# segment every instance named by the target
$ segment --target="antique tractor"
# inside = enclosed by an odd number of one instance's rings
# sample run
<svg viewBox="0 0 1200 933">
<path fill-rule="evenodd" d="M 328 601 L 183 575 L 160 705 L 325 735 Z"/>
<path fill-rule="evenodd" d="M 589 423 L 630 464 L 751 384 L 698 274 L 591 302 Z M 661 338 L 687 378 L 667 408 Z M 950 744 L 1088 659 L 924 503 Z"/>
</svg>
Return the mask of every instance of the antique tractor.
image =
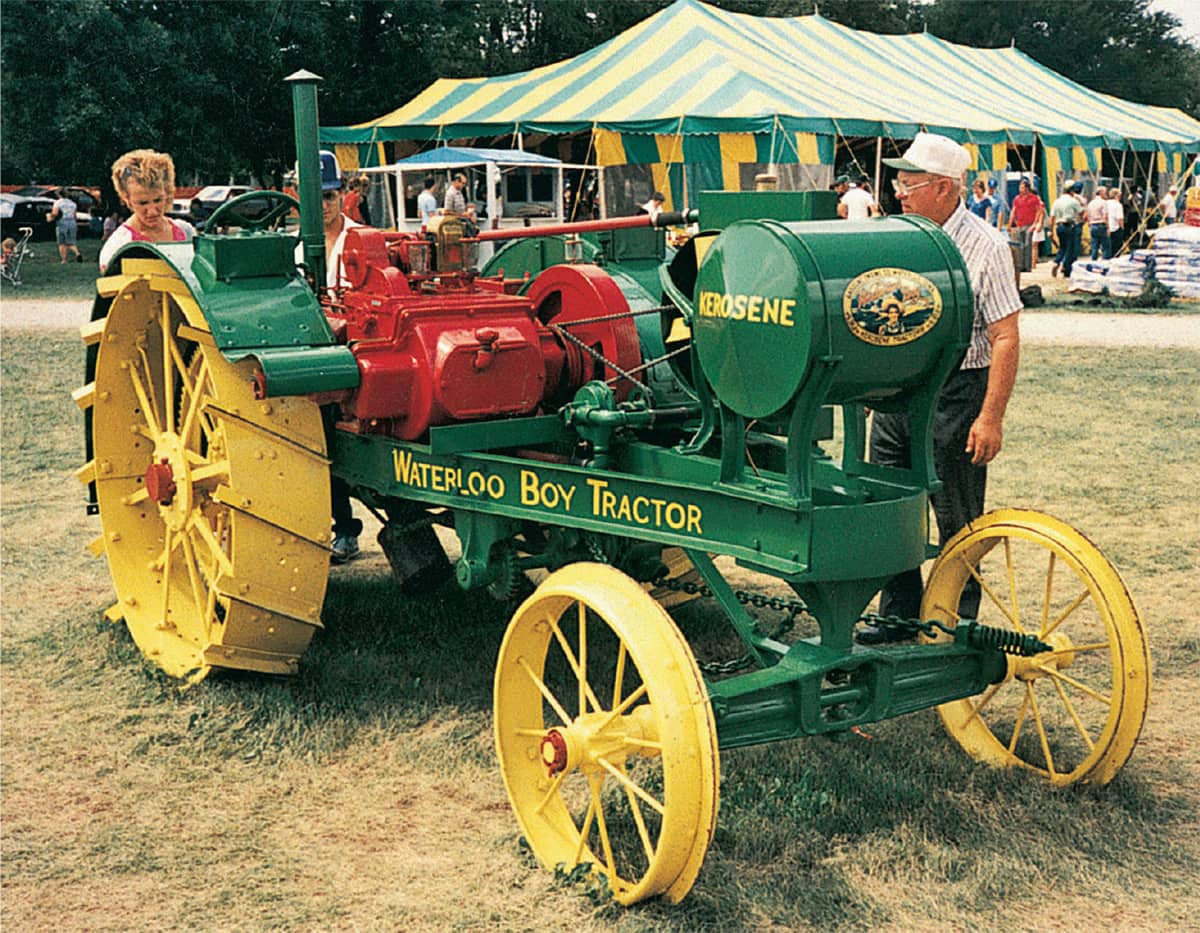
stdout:
<svg viewBox="0 0 1200 933">
<path fill-rule="evenodd" d="M 928 495 L 938 487 L 929 440 L 934 399 L 969 342 L 973 296 L 960 253 L 937 226 L 914 217 L 835 222 L 826 192 L 702 193 L 697 216 L 661 215 L 659 224 L 698 219 L 700 233 L 674 252 L 647 217 L 467 235 L 455 217 L 442 218 L 429 235 L 351 230 L 342 255 L 349 286 L 318 296 L 295 263 L 295 236 L 268 230 L 269 216 L 231 235 L 200 235 L 193 244 L 130 244 L 100 281 L 87 343 L 87 383 L 76 395 L 86 415 L 88 460 L 80 471 L 103 527 L 91 550 L 108 558 L 118 598 L 108 618 L 124 621 L 142 652 L 171 676 L 199 680 L 214 667 L 294 674 L 320 620 L 329 560 L 331 473 L 385 521 L 380 540 L 404 591 L 428 590 L 449 580 L 518 601 L 496 663 L 494 709 L 497 755 L 513 808 L 532 850 L 546 867 L 592 863 L 624 904 L 660 894 L 675 902 L 689 892 L 703 861 L 718 811 L 719 749 L 842 731 L 936 705 L 947 730 L 972 756 L 996 766 L 1021 766 L 1057 784 L 1110 781 L 1133 752 L 1147 706 L 1151 667 L 1138 613 L 1116 570 L 1081 533 L 1039 512 L 992 511 L 937 548 L 929 544 Z M 913 638 L 885 648 L 855 646 L 852 632 L 883 582 L 934 557 L 920 618 L 890 621 Z M 323 282 L 314 78 L 295 78 L 303 250 L 311 281 Z M 716 598 L 745 657 L 703 671 L 667 609 L 697 593 Z M 908 470 L 874 465 L 865 456 L 865 410 L 908 411 L 919 443 Z M 790 584 L 789 598 L 737 591 L 728 576 L 738 567 Z M 959 617 L 959 595 L 973 578 L 984 590 L 979 619 Z M 453 528 L 462 553 L 451 565 L 433 526 Z M 481 271 L 474 251 L 486 240 L 508 241 Z M 780 626 L 756 617 L 771 607 L 784 611 Z M 548 574 L 530 595 L 528 573 Z"/>
</svg>

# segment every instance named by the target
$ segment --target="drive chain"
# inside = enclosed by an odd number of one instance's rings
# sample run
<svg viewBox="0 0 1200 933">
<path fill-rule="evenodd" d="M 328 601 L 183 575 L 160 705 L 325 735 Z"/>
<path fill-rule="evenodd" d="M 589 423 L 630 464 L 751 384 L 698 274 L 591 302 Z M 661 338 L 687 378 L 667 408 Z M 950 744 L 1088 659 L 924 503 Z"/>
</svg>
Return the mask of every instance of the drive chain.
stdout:
<svg viewBox="0 0 1200 933">
<path fill-rule="evenodd" d="M 756 592 L 734 589 L 733 594 L 740 604 L 787 613 L 770 638 L 777 641 L 792 630 L 799 615 L 807 613 L 807 605 L 801 600 L 784 598 Z M 703 598 L 712 598 L 714 594 L 708 585 L 691 580 L 676 580 L 665 577 L 658 577 L 651 582 L 654 586 Z M 734 673 L 755 663 L 755 655 L 749 652 L 740 657 L 722 662 L 710 662 L 699 666 L 703 674 L 716 676 Z"/>
</svg>

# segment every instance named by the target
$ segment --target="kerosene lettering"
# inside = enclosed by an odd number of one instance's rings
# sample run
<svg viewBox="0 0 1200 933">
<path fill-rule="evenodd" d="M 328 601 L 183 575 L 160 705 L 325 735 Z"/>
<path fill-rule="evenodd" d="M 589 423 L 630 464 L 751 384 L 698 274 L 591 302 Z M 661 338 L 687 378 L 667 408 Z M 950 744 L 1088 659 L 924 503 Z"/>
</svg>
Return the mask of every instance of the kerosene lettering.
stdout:
<svg viewBox="0 0 1200 933">
<path fill-rule="evenodd" d="M 772 324 L 785 327 L 793 327 L 796 299 L 739 294 L 733 295 L 701 290 L 698 305 L 698 314 L 703 317 L 716 317 L 756 324 Z"/>
</svg>

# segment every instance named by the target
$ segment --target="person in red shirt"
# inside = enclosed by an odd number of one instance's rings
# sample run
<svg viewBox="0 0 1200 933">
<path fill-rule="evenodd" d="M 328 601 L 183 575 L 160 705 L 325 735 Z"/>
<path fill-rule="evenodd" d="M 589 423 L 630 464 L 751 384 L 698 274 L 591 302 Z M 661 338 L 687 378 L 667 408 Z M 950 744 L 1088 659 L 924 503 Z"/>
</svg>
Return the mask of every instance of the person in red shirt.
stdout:
<svg viewBox="0 0 1200 933">
<path fill-rule="evenodd" d="M 1009 235 L 1015 233 L 1021 245 L 1022 267 L 1020 271 L 1027 272 L 1031 271 L 1035 262 L 1032 239 L 1034 230 L 1044 227 L 1045 221 L 1045 207 L 1039 196 L 1032 192 L 1028 179 L 1022 178 L 1019 184 L 1019 194 L 1014 198 L 1008 224 Z"/>
<path fill-rule="evenodd" d="M 343 212 L 358 224 L 367 224 L 362 210 L 365 181 L 361 178 L 354 178 L 348 185 L 348 191 L 343 200 Z"/>
</svg>

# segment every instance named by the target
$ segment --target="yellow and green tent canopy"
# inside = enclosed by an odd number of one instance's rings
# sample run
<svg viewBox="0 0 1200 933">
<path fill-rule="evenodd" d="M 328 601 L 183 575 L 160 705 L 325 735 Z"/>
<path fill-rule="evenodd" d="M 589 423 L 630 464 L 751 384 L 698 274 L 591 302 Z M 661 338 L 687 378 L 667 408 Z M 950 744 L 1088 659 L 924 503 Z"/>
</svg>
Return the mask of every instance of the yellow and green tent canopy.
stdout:
<svg viewBox="0 0 1200 933">
<path fill-rule="evenodd" d="M 1200 123 L 1176 109 L 1140 105 L 1090 90 L 1041 65 L 1016 48 L 978 49 L 949 43 L 928 34 L 879 35 L 842 26 L 817 15 L 778 19 L 726 12 L 694 0 L 678 1 L 592 50 L 565 61 L 524 72 L 488 78 L 439 79 L 402 107 L 358 126 L 322 128 L 326 143 L 373 143 L 399 139 L 435 140 L 522 133 L 565 133 L 599 129 L 621 134 L 700 136 L 729 133 L 771 137 L 797 133 L 908 138 L 922 128 L 976 144 L 1031 144 L 1036 134 L 1044 145 L 1174 152 L 1200 150 Z"/>
</svg>

